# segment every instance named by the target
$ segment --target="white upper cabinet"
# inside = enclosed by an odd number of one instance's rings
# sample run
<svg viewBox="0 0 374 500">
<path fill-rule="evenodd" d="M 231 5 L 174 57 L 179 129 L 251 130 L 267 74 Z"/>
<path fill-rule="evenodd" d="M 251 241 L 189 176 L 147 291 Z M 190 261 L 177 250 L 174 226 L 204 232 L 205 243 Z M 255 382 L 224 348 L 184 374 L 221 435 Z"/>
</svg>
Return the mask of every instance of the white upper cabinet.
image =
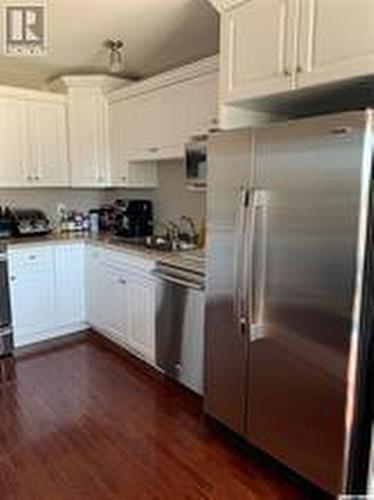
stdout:
<svg viewBox="0 0 374 500">
<path fill-rule="evenodd" d="M 249 0 L 222 14 L 221 37 L 221 91 L 223 100 L 228 103 L 240 100 L 288 91 L 292 89 L 294 81 L 293 66 L 296 49 L 296 33 L 297 27 L 296 4 L 297 0 Z"/>
<path fill-rule="evenodd" d="M 157 165 L 152 162 L 147 162 L 131 161 L 135 158 L 141 156 L 140 144 L 137 149 L 130 149 L 134 130 L 131 124 L 132 120 L 135 115 L 132 111 L 136 111 L 135 108 L 133 110 L 127 101 L 120 101 L 109 104 L 109 127 L 110 149 L 110 186 L 137 188 L 152 188 L 157 186 L 158 182 L 157 169 Z M 141 143 L 136 142 L 137 145 Z"/>
<path fill-rule="evenodd" d="M 69 182 L 69 171 L 67 157 L 67 141 L 65 101 L 63 97 L 47 93 L 24 91 L 18 89 L 2 88 L 3 96 L 0 97 L 0 132 L 2 140 L 2 145 L 0 149 L 0 187 L 24 187 L 67 186 Z"/>
<path fill-rule="evenodd" d="M 218 70 L 216 58 L 209 58 L 203 62 L 203 71 L 199 73 L 199 65 L 193 65 L 182 69 L 176 74 L 172 72 L 138 84 L 133 84 L 111 95 L 109 107 L 109 119 L 112 179 L 115 185 L 152 187 L 157 184 L 157 173 L 154 162 L 165 159 L 180 159 L 184 157 L 185 144 L 194 136 L 206 134 L 218 126 Z"/>
<path fill-rule="evenodd" d="M 221 98 L 222 104 L 231 104 L 256 98 L 274 95 L 295 89 L 311 88 L 320 85 L 342 81 L 374 74 L 374 0 L 243 0 L 239 3 L 235 1 L 219 2 L 222 8 L 221 23 L 221 73 L 220 78 Z"/>
<path fill-rule="evenodd" d="M 72 185 L 78 187 L 99 187 L 105 185 L 108 180 L 107 135 L 106 122 L 106 102 L 101 92 L 90 89 L 76 89 L 69 95 L 69 147 L 71 167 L 71 177 Z"/>
<path fill-rule="evenodd" d="M 298 67 L 298 87 L 305 87 L 347 79 L 358 76 L 372 74 L 374 70 L 374 0 L 302 0 L 300 4 L 301 8 L 300 27 L 300 43 Z"/>
<path fill-rule="evenodd" d="M 61 78 L 68 91 L 68 112 L 69 152 L 71 171 L 71 182 L 73 187 L 108 187 L 110 179 L 110 165 L 107 92 L 123 84 L 121 79 L 103 76 L 71 76 Z"/>
<path fill-rule="evenodd" d="M 219 97 L 218 93 L 219 83 L 219 76 L 218 71 L 197 78 L 189 82 L 189 86 L 187 94 L 189 96 L 187 100 L 188 104 L 187 108 L 188 116 L 188 136 L 193 136 L 204 135 L 208 132 L 215 129 L 219 126 L 219 110 L 218 105 Z"/>
<path fill-rule="evenodd" d="M 27 145 L 26 140 L 26 107 L 24 102 L 15 99 L 0 97 L 0 135 L 1 139 L 0 156 L 0 187 L 15 187 L 27 185 L 27 180 L 26 149 Z"/>
<path fill-rule="evenodd" d="M 66 108 L 64 104 L 58 104 L 46 102 L 29 102 L 27 106 L 29 157 L 28 156 L 29 166 L 28 179 L 34 186 L 52 187 L 56 186 L 61 187 L 69 185 L 69 168 L 67 154 Z"/>
</svg>

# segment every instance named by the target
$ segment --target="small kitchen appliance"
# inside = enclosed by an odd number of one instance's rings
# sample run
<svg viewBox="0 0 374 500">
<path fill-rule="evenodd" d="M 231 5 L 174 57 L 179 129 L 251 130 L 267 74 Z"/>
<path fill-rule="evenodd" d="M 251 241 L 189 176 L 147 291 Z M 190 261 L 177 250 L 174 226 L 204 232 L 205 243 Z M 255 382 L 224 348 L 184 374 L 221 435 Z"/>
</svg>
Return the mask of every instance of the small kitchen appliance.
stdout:
<svg viewBox="0 0 374 500">
<path fill-rule="evenodd" d="M 153 217 L 153 205 L 151 200 L 142 200 L 138 199 L 136 200 L 117 200 L 115 203 L 116 214 L 115 231 L 116 235 L 127 238 L 144 238 L 148 236 L 152 236 L 154 224 Z"/>
<path fill-rule="evenodd" d="M 46 215 L 43 211 L 36 209 L 13 209 L 12 211 L 14 218 L 14 236 L 29 236 L 44 235 L 50 233 L 52 229 L 51 228 L 50 222 Z"/>
</svg>

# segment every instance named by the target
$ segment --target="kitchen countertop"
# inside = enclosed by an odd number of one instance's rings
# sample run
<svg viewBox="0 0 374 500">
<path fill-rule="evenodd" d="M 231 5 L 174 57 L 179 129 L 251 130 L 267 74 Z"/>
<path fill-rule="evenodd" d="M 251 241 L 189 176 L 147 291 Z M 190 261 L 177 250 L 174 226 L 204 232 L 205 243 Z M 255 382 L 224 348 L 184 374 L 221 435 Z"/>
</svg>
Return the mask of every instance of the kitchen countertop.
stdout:
<svg viewBox="0 0 374 500">
<path fill-rule="evenodd" d="M 117 251 L 122 251 L 135 257 L 143 258 L 152 260 L 158 263 L 162 263 L 178 265 L 183 268 L 187 266 L 196 259 L 201 270 L 204 260 L 204 250 L 199 250 L 168 252 L 147 248 L 143 245 L 124 242 L 112 235 L 104 234 L 93 235 L 78 233 L 52 233 L 47 235 L 24 237 L 15 237 L 2 240 L 11 247 L 21 247 L 35 245 L 70 243 L 88 243 Z"/>
</svg>

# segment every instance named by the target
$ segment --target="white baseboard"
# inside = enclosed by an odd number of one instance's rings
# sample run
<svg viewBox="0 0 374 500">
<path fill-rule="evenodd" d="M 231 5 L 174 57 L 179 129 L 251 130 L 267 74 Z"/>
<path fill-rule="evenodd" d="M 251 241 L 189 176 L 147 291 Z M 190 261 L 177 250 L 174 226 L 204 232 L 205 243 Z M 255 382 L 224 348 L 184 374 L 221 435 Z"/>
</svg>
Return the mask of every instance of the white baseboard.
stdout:
<svg viewBox="0 0 374 500">
<path fill-rule="evenodd" d="M 15 348 L 27 346 L 43 341 L 52 339 L 79 332 L 88 328 L 88 324 L 84 322 L 80 322 L 55 328 L 33 335 L 29 335 L 24 337 L 20 336 L 16 336 L 15 341 Z"/>
</svg>

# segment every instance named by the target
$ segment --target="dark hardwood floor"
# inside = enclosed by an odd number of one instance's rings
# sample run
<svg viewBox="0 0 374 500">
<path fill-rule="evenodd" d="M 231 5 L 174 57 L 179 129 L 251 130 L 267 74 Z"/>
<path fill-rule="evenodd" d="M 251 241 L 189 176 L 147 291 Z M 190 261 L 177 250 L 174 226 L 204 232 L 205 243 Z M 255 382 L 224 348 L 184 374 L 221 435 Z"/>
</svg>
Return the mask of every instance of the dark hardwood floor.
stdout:
<svg viewBox="0 0 374 500">
<path fill-rule="evenodd" d="M 15 379 L 0 385 L 0 499 L 30 500 L 81 499 L 97 500 L 122 499 L 129 500 L 158 499 L 162 500 L 195 499 L 235 500 L 246 499 L 291 499 L 311 498 L 316 495 L 294 482 L 279 469 L 256 454 L 233 442 L 218 427 L 211 425 L 203 418 L 200 399 L 173 383 L 154 376 L 92 335 L 88 335 L 46 350 L 20 356 L 15 362 Z"/>
</svg>

